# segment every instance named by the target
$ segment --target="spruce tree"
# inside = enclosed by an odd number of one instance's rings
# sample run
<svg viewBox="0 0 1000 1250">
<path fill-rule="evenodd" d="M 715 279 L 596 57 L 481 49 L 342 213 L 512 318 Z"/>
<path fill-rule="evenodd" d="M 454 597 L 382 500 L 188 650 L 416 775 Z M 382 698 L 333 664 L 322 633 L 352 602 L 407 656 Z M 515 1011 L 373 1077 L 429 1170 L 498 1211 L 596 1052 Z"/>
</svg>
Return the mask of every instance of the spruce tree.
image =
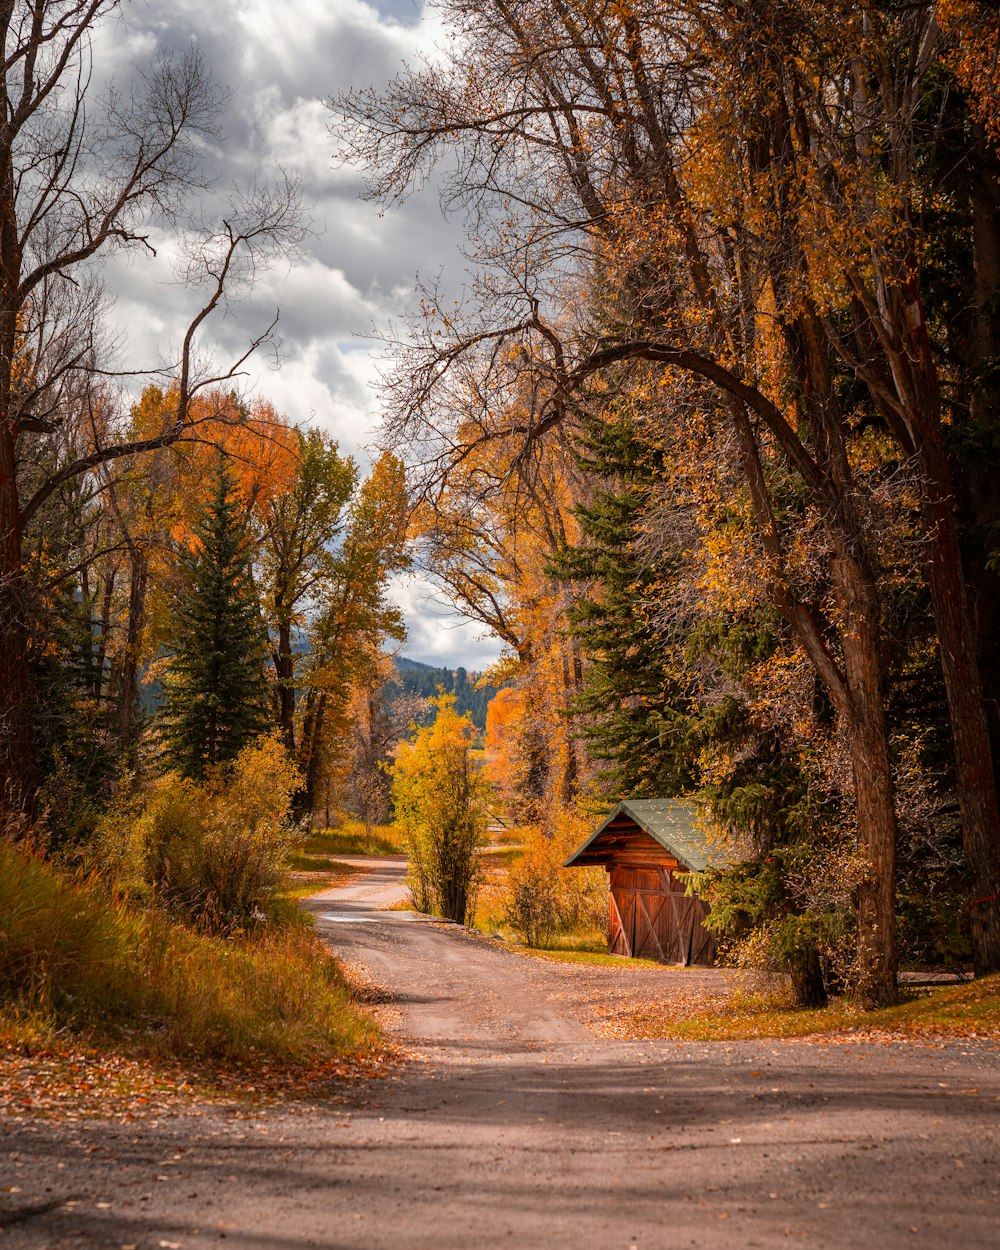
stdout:
<svg viewBox="0 0 1000 1250">
<path fill-rule="evenodd" d="M 577 454 L 581 470 L 595 483 L 592 502 L 576 508 L 582 536 L 578 545 L 563 547 L 553 567 L 555 575 L 578 586 L 578 595 L 569 615 L 569 632 L 579 639 L 588 658 L 582 690 L 574 702 L 573 716 L 591 757 L 603 765 L 598 779 L 608 793 L 642 796 L 676 795 L 692 786 L 692 709 L 671 664 L 671 657 L 651 616 L 669 569 L 650 567 L 635 547 L 650 484 L 656 474 L 655 453 L 637 441 L 633 424 L 624 414 L 609 414 L 586 423 Z"/>
<path fill-rule="evenodd" d="M 173 622 L 169 671 L 165 687 L 162 729 L 167 760 L 184 775 L 200 781 L 211 768 L 233 761 L 242 748 L 271 728 L 266 676 L 267 639 L 251 565 L 249 532 L 225 458 L 220 454 L 209 483 L 210 493 L 194 527 L 194 543 L 183 559 L 183 577 L 172 602 Z"/>
</svg>

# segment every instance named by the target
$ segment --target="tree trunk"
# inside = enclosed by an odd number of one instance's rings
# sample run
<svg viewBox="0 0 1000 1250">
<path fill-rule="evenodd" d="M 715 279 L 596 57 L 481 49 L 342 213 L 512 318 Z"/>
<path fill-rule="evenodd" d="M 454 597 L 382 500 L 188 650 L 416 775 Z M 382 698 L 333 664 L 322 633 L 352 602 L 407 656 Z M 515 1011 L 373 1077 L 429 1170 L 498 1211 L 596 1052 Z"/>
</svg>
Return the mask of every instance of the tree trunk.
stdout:
<svg viewBox="0 0 1000 1250">
<path fill-rule="evenodd" d="M 956 780 L 965 855 L 973 877 L 971 908 L 973 956 L 978 975 L 1000 970 L 1000 811 L 992 751 L 959 546 L 952 482 L 941 441 L 923 445 L 920 458 L 924 477 L 924 510 L 927 533 L 928 571 L 950 717 L 956 764 Z"/>
<path fill-rule="evenodd" d="M 894 1003 L 897 993 L 897 967 L 895 925 L 895 870 L 897 822 L 879 639 L 880 624 L 877 592 L 853 561 L 838 556 L 832 563 L 833 580 L 844 621 L 841 637 L 846 682 L 849 693 L 848 723 L 852 769 L 856 798 L 859 846 L 868 861 L 869 873 L 858 889 L 858 936 L 855 977 L 856 994 L 870 1007 Z"/>
<path fill-rule="evenodd" d="M 289 620 L 281 619 L 278 628 L 278 646 L 273 655 L 277 681 L 278 711 L 278 722 L 284 744 L 289 753 L 294 756 L 296 747 L 294 718 L 295 706 L 294 665 L 291 642 L 291 626 Z"/>
<path fill-rule="evenodd" d="M 119 745 L 127 770 L 133 772 L 138 768 L 139 708 L 138 675 L 138 659 L 141 635 L 144 622 L 146 593 L 148 578 L 148 561 L 145 550 L 134 544 L 130 544 L 131 564 L 128 615 L 117 684 L 119 704 Z"/>
<path fill-rule="evenodd" d="M 896 1001 L 897 971 L 895 940 L 895 857 L 898 832 L 879 639 L 881 627 L 877 587 L 862 563 L 848 552 L 859 545 L 847 499 L 837 515 L 828 514 L 828 532 L 841 553 L 831 559 L 832 582 L 842 622 L 839 635 L 843 657 L 843 673 L 812 612 L 788 588 L 780 530 L 770 502 L 759 449 L 745 410 L 735 403 L 729 408 L 738 437 L 743 471 L 749 487 L 756 522 L 772 573 L 769 596 L 791 629 L 825 687 L 849 740 L 856 802 L 859 847 L 869 863 L 870 875 L 858 891 L 856 992 L 867 1005 L 876 1006 Z"/>
<path fill-rule="evenodd" d="M 0 812 L 34 812 L 38 781 L 37 760 L 32 732 L 33 690 L 28 660 L 27 599 L 22 564 L 20 512 L 16 476 L 16 447 L 9 417 L 0 424 Z"/>
<path fill-rule="evenodd" d="M 325 692 L 311 690 L 307 696 L 307 706 L 299 745 L 298 762 L 303 778 L 303 786 L 296 796 L 294 808 L 299 818 L 312 811 L 317 799 L 320 773 L 322 742 L 328 696 Z"/>
</svg>

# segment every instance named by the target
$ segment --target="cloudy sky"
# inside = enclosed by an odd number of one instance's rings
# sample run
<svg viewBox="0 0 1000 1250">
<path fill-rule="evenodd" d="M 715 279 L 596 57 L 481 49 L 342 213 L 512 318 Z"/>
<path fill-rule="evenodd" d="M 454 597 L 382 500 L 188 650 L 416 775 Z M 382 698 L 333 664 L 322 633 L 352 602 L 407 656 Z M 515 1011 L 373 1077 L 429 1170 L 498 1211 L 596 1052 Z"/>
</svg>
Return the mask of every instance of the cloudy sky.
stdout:
<svg viewBox="0 0 1000 1250">
<path fill-rule="evenodd" d="M 127 0 L 124 25 L 110 22 L 100 31 L 96 51 L 99 65 L 120 81 L 165 50 L 182 51 L 196 41 L 219 84 L 231 92 L 222 123 L 225 138 L 205 156 L 219 193 L 282 168 L 299 175 L 316 229 L 294 261 L 281 263 L 259 280 L 250 298 L 214 324 L 215 351 L 230 360 L 280 309 L 281 367 L 275 371 L 264 357 L 250 366 L 249 386 L 295 420 L 307 419 L 327 430 L 365 466 L 378 422 L 379 345 L 371 332 L 415 304 L 415 277 L 443 275 L 446 286 L 457 291 L 464 279 L 460 229 L 444 220 L 431 190 L 386 213 L 361 199 L 362 181 L 356 172 L 334 165 L 331 120 L 322 100 L 342 89 L 385 82 L 402 63 L 440 46 L 442 36 L 434 16 L 415 0 Z M 176 358 L 177 337 L 195 308 L 195 296 L 172 281 L 170 241 L 160 238 L 156 261 L 140 256 L 114 264 L 106 277 L 117 298 L 115 315 L 130 362 L 155 364 Z M 418 578 L 394 591 L 406 613 L 409 636 L 404 653 L 427 662 L 481 668 L 499 652 L 495 640 L 482 638 L 480 628 L 457 621 Z"/>
</svg>

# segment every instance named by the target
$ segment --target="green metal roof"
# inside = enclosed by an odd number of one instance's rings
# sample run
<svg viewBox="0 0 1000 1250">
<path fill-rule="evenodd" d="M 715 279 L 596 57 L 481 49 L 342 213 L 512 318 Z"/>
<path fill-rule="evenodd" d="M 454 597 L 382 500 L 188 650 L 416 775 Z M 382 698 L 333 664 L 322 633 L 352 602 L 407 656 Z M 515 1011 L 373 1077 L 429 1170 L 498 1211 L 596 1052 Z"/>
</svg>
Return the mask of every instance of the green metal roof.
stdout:
<svg viewBox="0 0 1000 1250">
<path fill-rule="evenodd" d="M 690 871 L 702 871 L 712 863 L 718 864 L 724 857 L 703 832 L 694 825 L 695 811 L 689 806 L 673 799 L 630 799 L 619 802 L 591 837 L 564 862 L 565 867 L 574 866 L 589 849 L 598 850 L 595 846 L 610 825 L 622 815 L 630 818 L 664 849 Z"/>
</svg>

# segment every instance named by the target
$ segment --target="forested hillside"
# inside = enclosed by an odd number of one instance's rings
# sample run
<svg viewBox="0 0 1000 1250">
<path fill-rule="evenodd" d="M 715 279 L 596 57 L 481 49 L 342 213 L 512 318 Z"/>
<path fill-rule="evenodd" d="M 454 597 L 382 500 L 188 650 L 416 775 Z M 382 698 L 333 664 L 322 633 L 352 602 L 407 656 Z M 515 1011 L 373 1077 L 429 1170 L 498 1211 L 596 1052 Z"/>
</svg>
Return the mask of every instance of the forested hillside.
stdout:
<svg viewBox="0 0 1000 1250">
<path fill-rule="evenodd" d="M 399 676 L 388 684 L 388 697 L 391 702 L 400 694 L 429 700 L 441 691 L 455 695 L 455 709 L 461 715 L 467 715 L 480 732 L 485 731 L 487 710 L 491 700 L 497 692 L 495 686 L 478 684 L 481 674 L 467 672 L 462 666 L 455 669 L 439 668 L 402 657 L 394 657 L 393 664 Z"/>
</svg>

